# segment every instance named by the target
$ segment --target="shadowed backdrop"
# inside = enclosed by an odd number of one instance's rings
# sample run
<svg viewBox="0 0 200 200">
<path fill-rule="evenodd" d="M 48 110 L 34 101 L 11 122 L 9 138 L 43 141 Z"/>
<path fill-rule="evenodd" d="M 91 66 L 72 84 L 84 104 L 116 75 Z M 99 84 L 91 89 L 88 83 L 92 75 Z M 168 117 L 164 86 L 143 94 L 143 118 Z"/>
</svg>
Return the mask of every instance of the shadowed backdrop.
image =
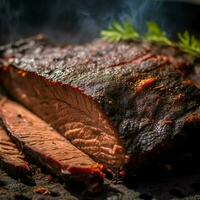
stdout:
<svg viewBox="0 0 200 200">
<path fill-rule="evenodd" d="M 11 42 L 19 38 L 34 35 L 38 33 L 44 33 L 57 42 L 64 43 L 83 43 L 98 37 L 100 30 L 106 27 L 115 20 L 122 20 L 130 19 L 142 33 L 145 29 L 145 22 L 149 20 L 154 20 L 168 33 L 170 37 L 175 37 L 176 32 L 187 30 L 196 34 L 199 35 L 200 31 L 200 23 L 198 23 L 198 19 L 200 19 L 200 6 L 197 4 L 187 3 L 178 1 L 136 0 L 39 0 L 0 0 L 0 44 Z"/>
</svg>

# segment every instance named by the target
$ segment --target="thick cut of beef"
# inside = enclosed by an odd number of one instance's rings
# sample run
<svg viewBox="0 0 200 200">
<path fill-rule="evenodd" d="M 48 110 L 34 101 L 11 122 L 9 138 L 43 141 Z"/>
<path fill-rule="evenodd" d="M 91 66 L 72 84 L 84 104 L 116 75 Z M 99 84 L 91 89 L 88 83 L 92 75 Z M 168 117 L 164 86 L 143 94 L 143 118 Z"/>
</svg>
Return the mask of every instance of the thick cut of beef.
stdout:
<svg viewBox="0 0 200 200">
<path fill-rule="evenodd" d="M 193 123 L 192 117 L 199 118 L 200 92 L 183 74 L 182 68 L 177 68 L 177 64 L 176 60 L 169 56 L 159 55 L 155 49 L 149 49 L 141 44 L 129 43 L 131 44 L 121 43 L 115 44 L 104 42 L 100 40 L 92 43 L 81 46 L 56 46 L 40 36 L 33 38 L 19 41 L 12 45 L 1 48 L 1 81 L 6 89 L 11 95 L 49 123 L 59 132 L 63 135 L 74 145 L 97 161 L 104 164 L 113 169 L 120 169 L 127 161 L 132 167 L 136 165 L 149 155 L 155 155 L 172 144 L 176 136 L 184 132 L 185 125 Z"/>
<path fill-rule="evenodd" d="M 17 147 L 16 145 L 11 139 L 8 135 L 8 133 L 5 128 L 1 120 L 0 121 L 0 164 L 5 171 L 12 176 L 16 177 L 25 176 L 30 173 L 31 170 L 28 163 L 25 160 L 24 156 Z M 0 87 L 0 105 L 4 100 L 3 95 L 4 95 L 2 90 Z"/>
<path fill-rule="evenodd" d="M 0 163 L 3 168 L 11 175 L 17 177 L 25 175 L 30 172 L 30 169 L 28 163 L 24 160 L 24 156 L 22 154 L 18 149 L 16 145 L 12 142 L 6 131 L 0 123 Z"/>
<path fill-rule="evenodd" d="M 89 186 L 88 190 L 94 191 L 103 181 L 104 175 L 102 171 L 104 169 L 103 166 L 96 163 L 90 158 L 85 154 L 79 150 L 70 143 L 62 136 L 54 130 L 45 122 L 33 114 L 23 107 L 16 103 L 9 100 L 3 100 L 0 106 L 0 116 L 11 137 L 17 142 L 24 152 L 29 158 L 50 169 L 52 173 L 72 179 L 83 182 Z M 9 149 L 9 145 L 7 148 Z"/>
</svg>

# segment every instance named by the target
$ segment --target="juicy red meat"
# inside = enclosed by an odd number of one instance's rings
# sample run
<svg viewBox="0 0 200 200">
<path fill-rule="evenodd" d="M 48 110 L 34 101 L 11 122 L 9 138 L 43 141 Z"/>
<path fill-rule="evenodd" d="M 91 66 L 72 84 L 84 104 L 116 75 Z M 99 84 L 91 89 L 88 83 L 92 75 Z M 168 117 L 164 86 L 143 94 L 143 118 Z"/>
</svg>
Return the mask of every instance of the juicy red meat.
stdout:
<svg viewBox="0 0 200 200">
<path fill-rule="evenodd" d="M 133 167 L 150 155 L 155 155 L 170 147 L 176 137 L 186 132 L 185 128 L 188 124 L 188 119 L 192 116 L 199 117 L 200 91 L 192 82 L 187 79 L 188 67 L 186 63 L 181 61 L 177 58 L 175 49 L 159 48 L 155 46 L 148 47 L 142 44 L 130 43 L 111 44 L 100 40 L 92 43 L 80 46 L 58 46 L 53 44 L 40 36 L 19 41 L 12 45 L 1 48 L 1 82 L 11 95 L 47 122 L 70 141 L 74 145 L 97 161 L 104 164 L 113 169 L 119 169 L 127 162 Z"/>
<path fill-rule="evenodd" d="M 51 172 L 62 177 L 68 177 L 76 181 L 80 181 L 84 183 L 88 184 L 88 189 L 94 191 L 103 181 L 104 176 L 103 172 L 104 168 L 102 165 L 96 163 L 90 158 L 85 154 L 79 150 L 70 143 L 63 137 L 59 134 L 45 122 L 36 116 L 20 105 L 9 100 L 5 99 L 0 105 L 0 116 L 2 119 L 5 126 L 9 132 L 9 135 L 17 142 L 29 159 L 36 161 L 40 165 L 44 166 L 51 170 Z M 9 145 L 7 148 L 9 151 Z"/>
<path fill-rule="evenodd" d="M 30 168 L 28 163 L 24 160 L 24 157 L 17 147 L 10 138 L 7 133 L 3 126 L 0 123 L 0 163 L 1 165 L 5 170 L 7 172 L 13 176 L 17 176 L 17 177 L 25 175 L 30 172 Z"/>
</svg>

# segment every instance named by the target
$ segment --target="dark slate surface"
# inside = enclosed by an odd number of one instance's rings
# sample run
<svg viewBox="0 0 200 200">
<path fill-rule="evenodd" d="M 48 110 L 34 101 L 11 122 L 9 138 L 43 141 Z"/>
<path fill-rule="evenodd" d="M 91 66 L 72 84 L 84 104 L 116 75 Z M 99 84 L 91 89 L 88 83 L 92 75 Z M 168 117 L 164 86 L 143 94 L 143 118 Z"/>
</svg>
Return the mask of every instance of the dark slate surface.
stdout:
<svg viewBox="0 0 200 200">
<path fill-rule="evenodd" d="M 5 200 L 56 200 L 90 200 L 94 199 L 101 200 L 150 200 L 156 199 L 161 200 L 171 200 L 182 199 L 187 200 L 200 199 L 200 165 L 198 159 L 194 157 L 190 154 L 184 154 L 174 163 L 166 162 L 158 167 L 148 168 L 145 170 L 141 170 L 137 175 L 130 177 L 122 183 L 114 181 L 106 180 L 102 190 L 99 194 L 89 194 L 83 190 L 80 186 L 69 184 L 68 185 L 60 183 L 57 178 L 53 177 L 53 179 L 50 174 L 45 174 L 37 167 L 33 166 L 34 172 L 32 179 L 17 180 L 8 176 L 4 171 L 0 170 L 0 199 Z M 38 194 L 33 190 L 41 187 L 47 189 L 50 194 Z"/>
</svg>

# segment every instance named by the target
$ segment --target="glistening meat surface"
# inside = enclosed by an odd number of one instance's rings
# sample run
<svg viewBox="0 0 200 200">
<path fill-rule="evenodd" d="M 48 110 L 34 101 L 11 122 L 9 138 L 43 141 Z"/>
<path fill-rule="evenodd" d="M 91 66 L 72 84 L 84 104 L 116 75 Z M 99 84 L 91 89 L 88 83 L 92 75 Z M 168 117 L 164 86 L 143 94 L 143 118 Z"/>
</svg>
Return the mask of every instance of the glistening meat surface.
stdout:
<svg viewBox="0 0 200 200">
<path fill-rule="evenodd" d="M 107 165 L 111 168 L 119 169 L 128 161 L 130 165 L 134 166 L 148 155 L 155 155 L 165 149 L 169 148 L 177 136 L 185 132 L 185 126 L 191 125 L 199 117 L 200 95 L 200 91 L 184 76 L 185 72 L 178 69 L 174 63 L 170 62 L 170 56 L 159 55 L 154 49 L 148 49 L 141 44 L 128 44 L 122 43 L 116 44 L 112 44 L 101 41 L 97 41 L 83 46 L 69 46 L 63 47 L 54 45 L 43 38 L 37 36 L 36 38 L 18 41 L 13 45 L 2 48 L 1 53 L 1 80 L 4 86 L 10 94 L 50 124 L 73 144 L 97 161 Z"/>
<path fill-rule="evenodd" d="M 16 145 L 11 140 L 6 131 L 0 123 L 0 163 L 3 168 L 10 174 L 14 176 L 22 176 L 27 174 L 30 170 L 28 163 L 24 160 L 24 156 L 22 154 L 18 149 Z"/>
<path fill-rule="evenodd" d="M 9 135 L 17 142 L 24 152 L 29 158 L 33 160 L 40 165 L 47 167 L 51 172 L 62 177 L 65 176 L 78 181 L 84 182 L 89 188 L 87 189 L 93 191 L 98 188 L 103 181 L 104 175 L 102 171 L 103 170 L 103 166 L 96 163 L 86 155 L 75 147 L 43 121 L 23 107 L 18 104 L 7 99 L 2 101 L 0 105 L 0 116 L 2 119 L 5 126 L 9 132 Z"/>
</svg>

